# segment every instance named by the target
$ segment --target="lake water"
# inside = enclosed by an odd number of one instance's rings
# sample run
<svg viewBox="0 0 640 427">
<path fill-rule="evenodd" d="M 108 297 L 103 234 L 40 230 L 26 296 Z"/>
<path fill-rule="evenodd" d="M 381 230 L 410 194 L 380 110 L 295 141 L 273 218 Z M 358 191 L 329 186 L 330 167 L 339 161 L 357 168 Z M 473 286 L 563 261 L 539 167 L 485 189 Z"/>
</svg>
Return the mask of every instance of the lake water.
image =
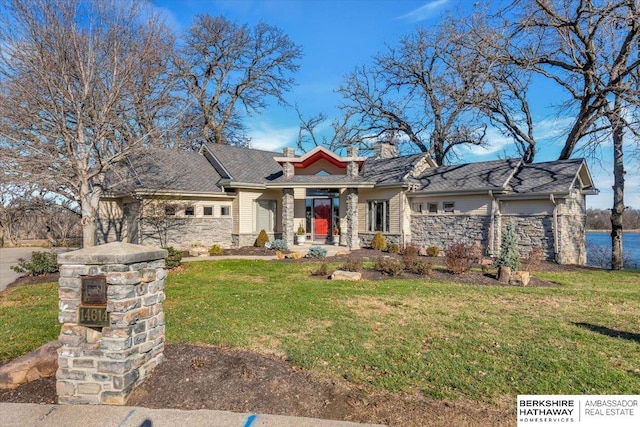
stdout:
<svg viewBox="0 0 640 427">
<path fill-rule="evenodd" d="M 587 265 L 602 267 L 608 267 L 608 262 L 610 262 L 611 252 L 611 238 L 609 232 L 586 232 L 587 250 Z M 625 232 L 623 235 L 623 256 L 625 260 L 625 268 L 634 269 L 640 269 L 640 232 Z"/>
</svg>

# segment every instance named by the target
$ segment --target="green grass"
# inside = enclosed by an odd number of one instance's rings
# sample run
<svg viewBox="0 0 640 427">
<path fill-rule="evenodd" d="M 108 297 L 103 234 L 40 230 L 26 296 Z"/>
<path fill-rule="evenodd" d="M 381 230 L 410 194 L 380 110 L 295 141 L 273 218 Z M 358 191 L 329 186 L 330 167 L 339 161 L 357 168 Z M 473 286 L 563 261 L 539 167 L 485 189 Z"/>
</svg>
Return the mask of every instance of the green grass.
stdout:
<svg viewBox="0 0 640 427">
<path fill-rule="evenodd" d="M 48 284 L 23 286 L 9 289 L 0 294 L 0 363 L 32 351 L 41 345 L 57 338 L 60 331 L 60 325 L 57 318 L 58 314 L 58 302 L 57 283 L 46 283 Z"/>
<path fill-rule="evenodd" d="M 165 306 L 168 342 L 184 342 L 240 347 L 284 356 L 293 363 L 308 369 L 391 392 L 418 392 L 437 398 L 466 398 L 499 405 L 509 405 L 516 394 L 640 394 L 640 271 L 611 272 L 589 271 L 536 274 L 542 278 L 557 283 L 558 287 L 530 288 L 471 285 L 425 280 L 390 280 L 382 282 L 334 282 L 308 274 L 320 264 L 288 264 L 269 261 L 221 260 L 188 263 L 183 271 L 173 273 L 167 278 Z M 8 314 L 15 311 L 26 311 L 26 303 L 5 308 L 5 296 L 0 302 L 0 319 L 42 317 L 55 321 L 56 294 L 45 286 L 41 291 L 49 296 L 31 296 L 37 287 L 23 288 L 25 302 L 47 300 L 52 307 L 33 307 L 28 314 Z M 18 321 L 5 328 L 16 341 L 35 341 L 38 337 L 20 338 L 36 325 L 25 327 Z M 0 359 L 16 354 L 17 349 L 5 350 L 7 342 L 0 343 Z"/>
</svg>

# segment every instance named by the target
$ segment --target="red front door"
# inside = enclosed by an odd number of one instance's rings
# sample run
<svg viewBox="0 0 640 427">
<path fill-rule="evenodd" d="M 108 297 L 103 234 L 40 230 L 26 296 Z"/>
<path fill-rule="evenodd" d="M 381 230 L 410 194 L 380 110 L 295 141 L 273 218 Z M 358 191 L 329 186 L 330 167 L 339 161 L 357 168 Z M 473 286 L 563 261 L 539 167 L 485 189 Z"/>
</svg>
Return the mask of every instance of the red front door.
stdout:
<svg viewBox="0 0 640 427">
<path fill-rule="evenodd" d="M 314 234 L 313 239 L 319 241 L 325 241 L 330 233 L 331 207 L 331 199 L 314 199 L 313 203 L 314 217 Z"/>
</svg>

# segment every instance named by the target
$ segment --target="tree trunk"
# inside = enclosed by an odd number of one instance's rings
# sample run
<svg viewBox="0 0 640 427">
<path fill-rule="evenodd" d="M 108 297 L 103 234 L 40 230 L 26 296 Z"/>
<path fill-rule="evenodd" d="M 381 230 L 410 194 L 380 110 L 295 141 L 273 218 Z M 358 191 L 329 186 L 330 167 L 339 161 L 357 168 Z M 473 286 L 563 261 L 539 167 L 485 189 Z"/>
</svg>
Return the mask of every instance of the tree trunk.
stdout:
<svg viewBox="0 0 640 427">
<path fill-rule="evenodd" d="M 623 159 L 623 142 L 624 130 L 619 119 L 613 123 L 613 144 L 614 156 L 613 169 L 614 175 L 613 196 L 613 207 L 611 211 L 611 239 L 612 243 L 611 266 L 612 270 L 618 270 L 622 269 L 624 265 L 622 240 L 623 228 L 622 217 L 625 209 L 624 202 L 624 177 L 625 173 Z"/>
<path fill-rule="evenodd" d="M 90 188 L 89 183 L 81 183 L 81 221 L 83 237 L 83 248 L 95 246 L 95 241 L 97 228 L 96 224 L 97 214 L 101 192 L 99 187 Z"/>
</svg>

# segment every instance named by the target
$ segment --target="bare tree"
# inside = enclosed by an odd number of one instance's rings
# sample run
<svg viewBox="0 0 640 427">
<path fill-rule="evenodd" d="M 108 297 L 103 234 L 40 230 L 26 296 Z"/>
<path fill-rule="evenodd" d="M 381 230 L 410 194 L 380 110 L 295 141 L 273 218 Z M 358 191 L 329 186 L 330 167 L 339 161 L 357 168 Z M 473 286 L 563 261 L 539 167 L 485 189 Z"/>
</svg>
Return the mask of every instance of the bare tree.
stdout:
<svg viewBox="0 0 640 427">
<path fill-rule="evenodd" d="M 10 31 L 1 32 L 0 50 L 0 151 L 11 171 L 64 199 L 76 201 L 81 209 L 84 246 L 93 246 L 95 237 L 95 219 L 105 173 L 136 147 L 149 144 L 162 138 L 163 127 L 173 118 L 169 113 L 171 87 L 167 78 L 166 68 L 172 47 L 172 36 L 165 25 L 139 1 L 104 0 L 99 2 L 85 0 L 3 0 L 2 26 Z"/>
<path fill-rule="evenodd" d="M 329 122 L 328 129 L 324 129 L 329 119 L 327 115 L 321 112 L 316 115 L 305 118 L 299 107 L 296 104 L 296 110 L 300 122 L 297 142 L 297 146 L 300 151 L 305 152 L 312 148 L 319 146 L 323 146 L 333 151 L 335 151 L 352 145 L 356 145 L 360 142 L 356 131 L 350 124 L 351 114 L 348 112 L 340 118 L 333 119 Z"/>
<path fill-rule="evenodd" d="M 285 105 L 284 94 L 295 84 L 292 75 L 299 67 L 297 61 L 302 55 L 302 49 L 295 44 L 278 28 L 262 23 L 255 26 L 238 25 L 222 16 L 201 15 L 196 17 L 185 38 L 183 46 L 175 60 L 176 71 L 184 90 L 188 94 L 189 113 L 185 123 L 188 132 L 202 140 L 213 143 L 244 143 L 243 126 L 243 114 L 250 115 L 266 108 L 269 97 Z"/>
<path fill-rule="evenodd" d="M 611 213 L 612 269 L 623 268 L 622 228 L 622 219 L 625 208 L 624 201 L 624 151 L 625 133 L 630 134 L 637 142 L 640 138 L 640 129 L 633 119 L 640 103 L 637 79 L 640 63 L 639 51 L 640 43 L 640 0 L 605 0 L 597 2 L 582 0 L 536 0 L 529 2 L 514 0 L 505 13 L 516 14 L 508 49 L 514 64 L 548 78 L 564 89 L 567 96 L 562 107 L 565 113 L 575 113 L 575 119 L 567 134 L 559 159 L 567 159 L 573 154 L 580 141 L 586 140 L 585 146 L 602 146 L 604 141 L 612 141 L 613 153 L 614 198 Z"/>
<path fill-rule="evenodd" d="M 461 70 L 453 59 L 457 56 L 457 46 L 449 41 L 446 33 L 442 28 L 434 32 L 421 29 L 401 39 L 397 48 L 388 48 L 386 53 L 376 56 L 371 67 L 359 66 L 349 75 L 338 91 L 346 98 L 342 109 L 356 119 L 353 124 L 363 142 L 376 140 L 386 134 L 396 134 L 405 139 L 417 150 L 428 153 L 439 164 L 444 164 L 448 158 L 455 154 L 454 148 L 464 145 L 482 145 L 486 126 L 474 120 L 474 111 L 469 101 L 483 83 L 479 75 Z"/>
</svg>

